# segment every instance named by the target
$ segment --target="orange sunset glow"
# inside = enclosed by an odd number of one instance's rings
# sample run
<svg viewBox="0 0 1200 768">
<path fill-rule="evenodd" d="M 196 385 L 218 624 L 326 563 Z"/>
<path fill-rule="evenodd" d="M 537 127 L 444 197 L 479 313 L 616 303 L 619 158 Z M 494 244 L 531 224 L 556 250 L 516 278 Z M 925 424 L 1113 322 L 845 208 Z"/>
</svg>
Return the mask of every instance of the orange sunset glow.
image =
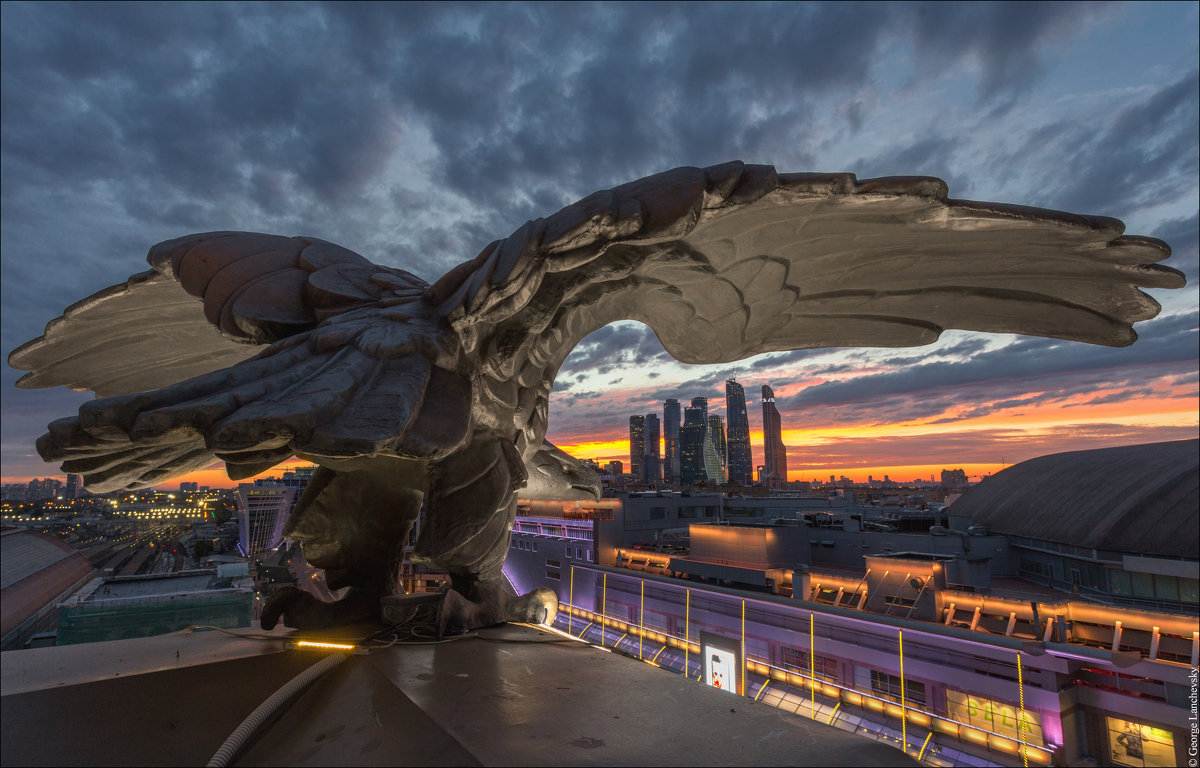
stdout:
<svg viewBox="0 0 1200 768">
<path fill-rule="evenodd" d="M 1194 389 L 1177 391 L 1165 390 L 1161 396 L 1092 404 L 1086 403 L 1118 391 L 1101 389 L 1051 404 L 1032 404 L 1015 411 L 1002 411 L 982 417 L 965 419 L 950 425 L 931 425 L 928 420 L 882 424 L 878 423 L 840 424 L 797 429 L 785 413 L 783 438 L 788 450 L 789 481 L 828 480 L 830 475 L 865 483 L 868 478 L 902 480 L 938 478 L 942 469 L 961 468 L 975 481 L 1015 463 L 1050 453 L 1095 447 L 1095 427 L 1108 434 L 1127 427 L 1136 438 L 1126 439 L 1111 433 L 1107 445 L 1194 437 L 1199 426 Z M 604 462 L 614 459 L 629 463 L 628 433 L 625 424 L 615 424 L 608 434 L 582 436 L 578 439 L 553 434 L 553 417 L 549 439 L 572 455 Z M 940 450 L 933 456 L 923 450 L 904 455 L 906 443 L 923 448 L 939 443 L 970 446 L 974 454 L 992 451 L 995 455 L 986 461 L 970 460 L 951 450 Z M 763 459 L 763 438 L 754 403 L 750 403 L 751 439 L 756 463 Z M 1020 436 L 1011 440 L 997 440 L 998 436 Z"/>
</svg>

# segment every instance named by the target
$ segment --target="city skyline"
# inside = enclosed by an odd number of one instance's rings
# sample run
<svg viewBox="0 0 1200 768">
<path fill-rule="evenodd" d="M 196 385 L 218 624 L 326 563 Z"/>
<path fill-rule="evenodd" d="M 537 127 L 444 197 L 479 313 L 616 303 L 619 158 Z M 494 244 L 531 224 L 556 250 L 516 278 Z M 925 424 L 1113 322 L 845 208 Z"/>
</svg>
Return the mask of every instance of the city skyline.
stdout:
<svg viewBox="0 0 1200 768">
<path fill-rule="evenodd" d="M 722 417 L 725 379 L 774 387 L 793 481 L 836 476 L 924 478 L 955 466 L 976 477 L 1028 458 L 1069 450 L 1194 437 L 1200 426 L 1198 209 L 1200 205 L 1197 4 L 1060 5 L 1036 4 L 905 5 L 681 6 L 406 6 L 3 4 L 3 51 L 2 343 L 4 354 L 37 335 L 65 306 L 143 270 L 149 245 L 189 233 L 226 229 L 312 236 L 343 244 L 368 258 L 432 280 L 497 237 L 599 189 L 682 165 L 705 166 L 736 159 L 797 171 L 850 171 L 862 178 L 919 174 L 946 179 L 952 197 L 1005 202 L 1121 218 L 1129 233 L 1162 237 L 1175 251 L 1165 263 L 1186 273 L 1187 288 L 1147 291 L 1164 307 L 1159 318 L 1137 324 L 1138 342 L 1121 350 L 1026 337 L 949 332 L 933 345 L 911 349 L 825 349 L 780 351 L 724 365 L 693 367 L 671 360 L 648 328 L 632 321 L 610 325 L 586 337 L 562 365 L 549 400 L 549 439 L 578 458 L 627 458 L 622 414 L 660 413 L 664 399 L 705 396 Z M 18 371 L 0 371 L 1 477 L 10 482 L 62 474 L 36 457 L 33 444 L 51 421 L 73 414 L 89 393 L 14 389 Z M 321 39 L 324 58 L 286 57 L 264 67 L 261 50 L 292 50 L 296 39 Z M 763 450 L 762 420 L 751 406 L 748 429 L 757 464 Z M 215 468 L 183 477 L 214 488 L 235 485 Z"/>
</svg>

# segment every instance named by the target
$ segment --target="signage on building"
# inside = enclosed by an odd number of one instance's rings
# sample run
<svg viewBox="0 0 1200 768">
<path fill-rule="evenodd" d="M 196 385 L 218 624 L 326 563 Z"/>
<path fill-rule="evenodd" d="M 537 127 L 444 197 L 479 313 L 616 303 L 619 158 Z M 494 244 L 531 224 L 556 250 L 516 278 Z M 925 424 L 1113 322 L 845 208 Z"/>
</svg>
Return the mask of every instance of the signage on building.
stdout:
<svg viewBox="0 0 1200 768">
<path fill-rule="evenodd" d="M 700 632 L 703 680 L 706 685 L 739 694 L 743 693 L 741 688 L 742 678 L 740 672 L 743 663 L 740 643 L 736 640 L 712 633 Z"/>
</svg>

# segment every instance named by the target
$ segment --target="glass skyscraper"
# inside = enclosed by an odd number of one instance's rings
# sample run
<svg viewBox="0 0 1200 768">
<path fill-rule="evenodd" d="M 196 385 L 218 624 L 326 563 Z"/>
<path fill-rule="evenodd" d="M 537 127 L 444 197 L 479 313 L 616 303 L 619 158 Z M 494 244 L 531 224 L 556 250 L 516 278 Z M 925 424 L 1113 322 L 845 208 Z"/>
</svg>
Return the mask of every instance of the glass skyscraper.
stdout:
<svg viewBox="0 0 1200 768">
<path fill-rule="evenodd" d="M 664 474 L 667 480 L 677 481 L 681 478 L 680 450 L 681 407 L 677 399 L 667 399 L 664 404 L 663 415 L 664 443 L 665 441 Z"/>
<path fill-rule="evenodd" d="M 643 479 L 642 469 L 645 455 L 645 417 L 640 415 L 635 415 L 629 417 L 629 445 L 631 472 L 636 479 Z"/>
<path fill-rule="evenodd" d="M 744 388 L 734 380 L 726 380 L 727 434 L 727 458 L 728 482 L 732 484 L 749 485 L 753 483 L 753 460 Z"/>
<path fill-rule="evenodd" d="M 787 481 L 787 468 L 786 449 L 782 441 L 780 415 L 776 408 L 773 390 L 769 385 L 763 385 L 761 389 L 764 438 L 764 467 L 762 483 L 771 488 L 782 488 Z"/>
<path fill-rule="evenodd" d="M 705 441 L 704 458 L 705 472 L 708 480 L 719 483 L 725 483 L 726 449 L 727 451 L 724 423 L 722 417 L 715 415 L 710 415 L 707 420 L 707 432 Z"/>
<path fill-rule="evenodd" d="M 662 481 L 662 461 L 660 453 L 660 424 L 657 414 L 647 414 L 644 418 L 644 448 L 643 475 L 642 480 L 655 485 Z"/>
<path fill-rule="evenodd" d="M 683 485 L 690 485 L 697 482 L 703 482 L 707 477 L 704 464 L 705 445 L 707 432 L 706 410 L 700 407 L 686 407 L 684 411 L 685 419 L 680 431 L 681 459 L 681 475 L 680 480 Z"/>
</svg>

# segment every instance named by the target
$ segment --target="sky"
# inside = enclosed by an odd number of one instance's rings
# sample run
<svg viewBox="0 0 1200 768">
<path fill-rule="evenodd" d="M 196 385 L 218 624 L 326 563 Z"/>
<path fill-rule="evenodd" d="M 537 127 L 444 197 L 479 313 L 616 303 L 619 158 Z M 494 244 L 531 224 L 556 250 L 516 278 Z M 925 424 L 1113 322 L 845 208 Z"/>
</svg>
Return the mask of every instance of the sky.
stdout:
<svg viewBox="0 0 1200 768">
<path fill-rule="evenodd" d="M 0 4 L 0 312 L 3 354 L 34 337 L 67 305 L 145 268 L 144 253 L 156 242 L 194 232 L 233 229 L 324 238 L 431 281 L 493 240 L 598 190 L 681 165 L 707 166 L 735 159 L 775 165 L 780 171 L 850 171 L 862 178 L 911 174 L 943 177 L 953 197 L 1032 205 L 1121 218 L 1129 233 L 1162 237 L 1175 251 L 1166 263 L 1187 274 L 1187 288 L 1149 291 L 1164 306 L 1159 318 L 1138 324 L 1139 341 L 1123 350 L 1017 336 L 946 332 L 938 343 L 920 348 L 815 350 L 769 354 L 722 366 L 685 366 L 670 359 L 649 329 L 633 322 L 612 324 L 587 337 L 564 364 L 551 397 L 549 439 L 582 458 L 628 460 L 628 415 L 660 412 L 665 398 L 709 397 L 713 412 L 724 413 L 724 380 L 732 375 L 747 388 L 755 462 L 763 461 L 758 386 L 769 383 L 776 392 L 792 479 L 924 478 L 955 466 L 979 477 L 1024 459 L 1064 451 L 1198 436 L 1198 56 L 1197 3 L 671 4 L 7 3 Z M 0 456 L 5 483 L 61 473 L 37 457 L 32 445 L 49 421 L 71 414 L 90 395 L 62 390 L 16 390 L 19 373 L 6 367 L 0 377 Z M 217 467 L 191 478 L 228 486 Z"/>
</svg>

